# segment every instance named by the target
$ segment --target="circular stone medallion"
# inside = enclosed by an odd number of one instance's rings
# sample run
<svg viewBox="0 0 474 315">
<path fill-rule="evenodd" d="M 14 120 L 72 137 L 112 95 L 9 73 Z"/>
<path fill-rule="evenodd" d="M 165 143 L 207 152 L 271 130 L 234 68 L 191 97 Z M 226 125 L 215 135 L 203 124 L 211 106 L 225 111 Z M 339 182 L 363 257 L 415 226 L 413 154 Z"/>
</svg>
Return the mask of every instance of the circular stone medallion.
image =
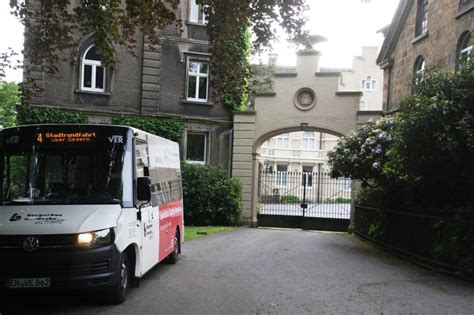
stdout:
<svg viewBox="0 0 474 315">
<path fill-rule="evenodd" d="M 317 98 L 316 94 L 312 89 L 308 88 L 300 88 L 295 94 L 293 101 L 294 105 L 300 110 L 305 111 L 312 109 L 316 104 L 317 102 Z"/>
</svg>

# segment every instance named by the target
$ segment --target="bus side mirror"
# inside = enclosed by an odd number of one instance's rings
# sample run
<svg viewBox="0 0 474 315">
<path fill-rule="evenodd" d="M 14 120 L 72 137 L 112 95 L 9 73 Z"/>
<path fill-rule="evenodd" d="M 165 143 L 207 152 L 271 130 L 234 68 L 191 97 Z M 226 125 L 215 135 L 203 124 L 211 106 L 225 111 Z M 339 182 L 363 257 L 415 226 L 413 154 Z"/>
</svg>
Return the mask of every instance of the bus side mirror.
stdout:
<svg viewBox="0 0 474 315">
<path fill-rule="evenodd" d="M 138 201 L 150 202 L 151 198 L 151 181 L 150 177 L 141 177 L 137 178 L 137 197 Z"/>
</svg>

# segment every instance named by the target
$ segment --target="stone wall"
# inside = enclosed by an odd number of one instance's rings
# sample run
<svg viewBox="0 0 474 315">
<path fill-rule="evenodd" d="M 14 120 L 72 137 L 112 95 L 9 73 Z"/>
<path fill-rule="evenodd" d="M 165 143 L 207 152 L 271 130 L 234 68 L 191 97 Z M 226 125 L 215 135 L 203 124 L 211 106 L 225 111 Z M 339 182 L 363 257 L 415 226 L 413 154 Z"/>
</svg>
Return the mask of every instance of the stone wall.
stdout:
<svg viewBox="0 0 474 315">
<path fill-rule="evenodd" d="M 458 42 L 463 32 L 474 30 L 474 5 L 471 0 L 469 7 L 460 7 L 457 0 L 439 0 L 428 2 L 428 29 L 427 33 L 416 38 L 415 32 L 417 1 L 412 1 L 407 17 L 401 28 L 399 36 L 391 55 L 391 64 L 386 65 L 384 71 L 385 79 L 384 88 L 384 110 L 389 112 L 398 108 L 402 99 L 410 95 L 412 91 L 412 82 L 414 75 L 415 60 L 419 56 L 423 56 L 426 68 L 437 66 L 443 70 L 454 71 L 456 67 Z"/>
<path fill-rule="evenodd" d="M 287 132 L 298 131 L 319 131 L 339 136 L 346 135 L 357 129 L 358 117 L 358 107 L 362 92 L 338 92 L 339 73 L 329 73 L 319 72 L 319 54 L 315 51 L 307 51 L 297 55 L 296 74 L 275 77 L 275 93 L 269 93 L 255 96 L 255 112 L 234 113 L 233 176 L 240 178 L 244 185 L 244 219 L 252 225 L 257 225 L 257 196 L 259 164 L 258 157 L 261 145 L 267 140 L 276 135 Z M 308 95 L 303 95 L 307 91 L 313 91 L 315 96 L 314 103 Z"/>
</svg>

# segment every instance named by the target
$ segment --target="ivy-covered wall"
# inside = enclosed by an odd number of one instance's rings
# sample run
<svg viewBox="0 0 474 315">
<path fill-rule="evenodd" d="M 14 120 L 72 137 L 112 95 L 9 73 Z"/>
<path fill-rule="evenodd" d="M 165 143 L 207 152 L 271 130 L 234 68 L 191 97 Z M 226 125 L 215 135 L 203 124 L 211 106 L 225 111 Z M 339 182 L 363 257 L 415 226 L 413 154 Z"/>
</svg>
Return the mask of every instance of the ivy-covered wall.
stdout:
<svg viewBox="0 0 474 315">
<path fill-rule="evenodd" d="M 87 123 L 87 117 L 85 114 L 81 113 L 64 111 L 64 110 L 52 108 L 32 108 L 25 106 L 18 106 L 17 109 L 17 115 L 16 119 L 18 125 L 44 124 L 53 123 Z"/>
<path fill-rule="evenodd" d="M 135 116 L 122 116 L 124 115 L 112 118 L 112 123 L 118 125 L 124 125 L 134 127 L 153 134 L 163 137 L 176 142 L 180 141 L 182 135 L 184 130 L 184 123 L 178 120 L 168 119 L 150 118 Z"/>
</svg>

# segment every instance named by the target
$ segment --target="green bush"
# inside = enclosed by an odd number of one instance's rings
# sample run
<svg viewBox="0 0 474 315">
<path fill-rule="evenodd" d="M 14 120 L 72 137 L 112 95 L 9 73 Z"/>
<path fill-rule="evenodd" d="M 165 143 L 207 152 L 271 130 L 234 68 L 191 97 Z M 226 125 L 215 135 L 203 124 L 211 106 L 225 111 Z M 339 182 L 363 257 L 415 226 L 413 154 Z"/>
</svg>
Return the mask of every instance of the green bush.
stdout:
<svg viewBox="0 0 474 315">
<path fill-rule="evenodd" d="M 300 200 L 298 196 L 287 194 L 289 195 L 285 195 L 281 196 L 280 201 L 282 203 L 300 203 Z"/>
<path fill-rule="evenodd" d="M 32 108 L 25 106 L 19 106 L 17 113 L 17 121 L 18 125 L 45 124 L 51 123 L 78 124 L 87 123 L 87 117 L 84 113 L 68 112 L 60 109 L 52 108 Z"/>
<path fill-rule="evenodd" d="M 398 126 L 395 131 L 395 138 L 400 139 L 394 143 L 393 150 L 396 154 L 392 162 L 394 171 L 398 174 L 403 174 L 409 182 L 413 184 L 417 191 L 417 204 L 422 205 L 442 207 L 447 206 L 463 207 L 468 206 L 472 207 L 474 194 L 472 179 L 474 171 L 474 62 L 463 65 L 461 72 L 447 73 L 436 70 L 429 71 L 423 76 L 423 80 L 414 86 L 414 95 L 403 101 L 397 118 Z"/>
<path fill-rule="evenodd" d="M 465 217 L 473 217 L 472 212 L 467 214 L 465 210 L 456 210 L 452 216 L 444 219 L 436 223 L 434 226 L 435 233 L 439 234 L 439 241 L 432 251 L 435 258 L 443 262 L 461 267 L 466 273 L 474 276 L 474 221 L 467 221 Z"/>
<path fill-rule="evenodd" d="M 151 118 L 135 116 L 120 116 L 112 118 L 112 123 L 117 125 L 121 125 L 130 126 L 168 139 L 174 141 L 178 142 L 181 138 L 184 128 L 184 124 L 183 122 L 171 119 L 167 119 Z"/>
<path fill-rule="evenodd" d="M 433 69 L 425 72 L 422 79 L 413 86 L 414 94 L 403 101 L 398 113 L 362 127 L 356 132 L 340 141 L 333 151 L 328 153 L 329 163 L 334 177 L 348 177 L 362 181 L 363 189 L 376 190 L 380 203 L 390 207 L 400 207 L 402 202 L 411 207 L 462 207 L 473 208 L 474 194 L 472 179 L 474 171 L 474 88 L 474 60 L 462 66 L 458 73 L 441 72 Z"/>
<path fill-rule="evenodd" d="M 242 198 L 242 184 L 238 179 L 229 177 L 226 171 L 218 167 L 184 163 L 183 162 L 182 167 L 183 193 L 184 191 L 185 225 L 215 225 L 232 226 L 239 225 L 243 209 Z"/>
<path fill-rule="evenodd" d="M 335 199 L 335 203 L 340 204 L 347 204 L 351 203 L 351 199 L 350 198 L 338 197 Z"/>
<path fill-rule="evenodd" d="M 399 221 L 390 221 L 387 212 L 380 210 L 369 216 L 364 211 L 356 210 L 356 230 L 382 242 L 390 242 L 406 251 L 418 250 L 414 254 L 419 255 L 458 267 L 464 273 L 474 275 L 474 186 L 472 182 L 474 171 L 474 60 L 462 65 L 459 72 L 443 72 L 433 69 L 426 71 L 419 77 L 413 87 L 413 95 L 404 99 L 398 112 L 390 117 L 393 122 L 390 128 L 377 128 L 381 123 L 370 124 L 340 142 L 332 152 L 328 154 L 333 176 L 351 177 L 362 181 L 362 188 L 357 197 L 357 204 L 384 209 L 393 209 L 410 212 L 423 213 L 442 210 L 442 220 L 425 222 L 417 221 L 415 228 L 425 232 L 435 241 L 419 240 L 425 243 L 422 250 L 413 248 L 401 240 L 401 236 L 392 232 L 396 229 L 401 230 L 410 229 Z"/>
</svg>

